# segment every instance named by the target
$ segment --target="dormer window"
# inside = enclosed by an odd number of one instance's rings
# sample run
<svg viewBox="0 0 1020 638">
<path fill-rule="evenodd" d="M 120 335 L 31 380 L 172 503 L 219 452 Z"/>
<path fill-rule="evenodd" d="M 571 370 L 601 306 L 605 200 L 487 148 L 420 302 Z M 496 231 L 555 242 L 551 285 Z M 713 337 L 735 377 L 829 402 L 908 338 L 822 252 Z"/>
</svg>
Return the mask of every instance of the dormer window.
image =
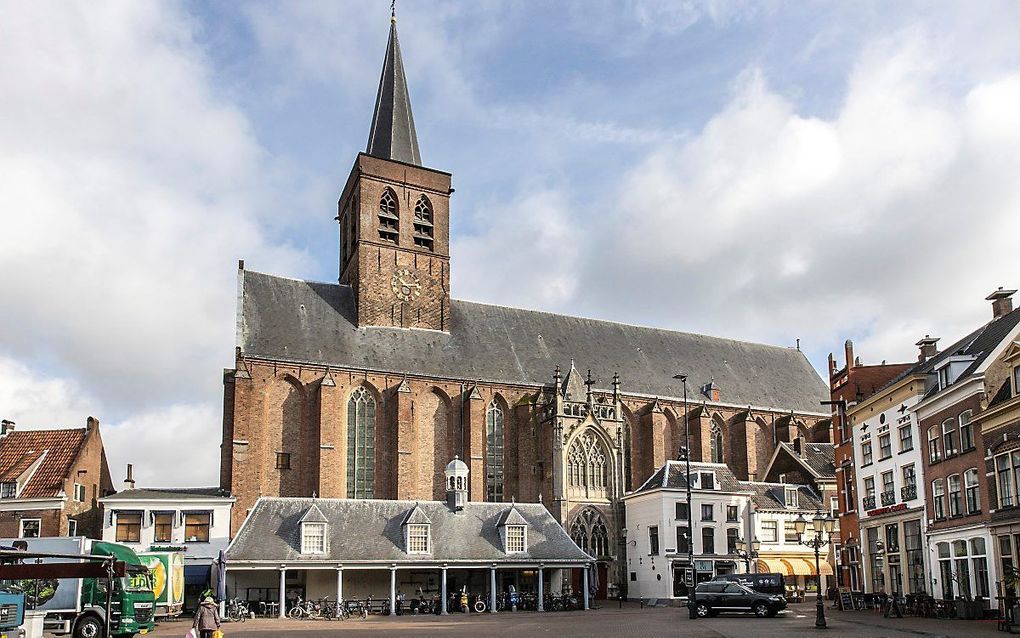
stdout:
<svg viewBox="0 0 1020 638">
<path fill-rule="evenodd" d="M 411 524 L 407 526 L 407 553 L 412 554 L 427 554 L 431 553 L 430 524 Z"/>
<path fill-rule="evenodd" d="M 305 512 L 299 522 L 301 533 L 301 554 L 326 554 L 329 550 L 327 533 L 328 529 L 328 519 L 314 502 Z"/>
<path fill-rule="evenodd" d="M 701 489 L 711 490 L 715 489 L 714 473 L 708 472 L 702 472 L 700 475 L 700 485 Z"/>
<path fill-rule="evenodd" d="M 787 487 L 785 490 L 785 507 L 792 509 L 796 509 L 798 506 L 798 489 L 793 487 Z"/>
<path fill-rule="evenodd" d="M 950 385 L 952 381 L 950 374 L 950 368 L 947 364 L 946 366 L 938 370 L 939 389 L 944 389 Z"/>
<path fill-rule="evenodd" d="M 304 522 L 301 527 L 301 554 L 322 554 L 326 553 L 326 523 Z"/>
<path fill-rule="evenodd" d="M 526 552 L 527 546 L 527 527 L 522 525 L 508 525 L 505 532 L 506 538 L 505 542 L 506 546 L 506 553 L 522 553 Z"/>
</svg>

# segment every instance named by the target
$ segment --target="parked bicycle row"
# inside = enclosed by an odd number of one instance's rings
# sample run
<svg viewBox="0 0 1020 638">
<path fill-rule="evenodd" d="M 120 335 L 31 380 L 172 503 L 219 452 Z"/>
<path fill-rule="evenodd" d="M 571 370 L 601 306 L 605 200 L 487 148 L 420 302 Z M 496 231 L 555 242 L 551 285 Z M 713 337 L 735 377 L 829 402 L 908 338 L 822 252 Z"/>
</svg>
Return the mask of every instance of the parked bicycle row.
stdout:
<svg viewBox="0 0 1020 638">
<path fill-rule="evenodd" d="M 326 597 L 315 600 L 297 598 L 286 612 L 286 616 L 293 619 L 345 620 L 354 617 L 366 618 L 370 615 L 390 615 L 391 610 L 388 598 L 369 596 L 363 599 L 348 599 L 339 604 L 336 600 Z M 239 599 L 231 599 L 226 603 L 226 617 L 233 622 L 243 622 L 249 618 L 264 617 L 273 618 L 279 616 L 279 603 L 260 601 L 253 603 Z M 398 594 L 395 607 L 397 615 L 437 615 L 442 613 L 441 599 L 438 593 L 427 594 L 419 589 L 418 595 L 407 600 L 403 594 Z M 483 613 L 489 611 L 490 597 L 488 593 L 471 593 L 464 589 L 458 592 L 452 592 L 447 601 L 447 612 L 452 613 Z M 496 611 L 503 612 L 526 611 L 539 611 L 537 594 L 512 591 L 496 594 Z M 557 612 L 583 609 L 583 602 L 575 595 L 568 592 L 561 595 L 546 593 L 543 599 L 543 611 Z"/>
</svg>

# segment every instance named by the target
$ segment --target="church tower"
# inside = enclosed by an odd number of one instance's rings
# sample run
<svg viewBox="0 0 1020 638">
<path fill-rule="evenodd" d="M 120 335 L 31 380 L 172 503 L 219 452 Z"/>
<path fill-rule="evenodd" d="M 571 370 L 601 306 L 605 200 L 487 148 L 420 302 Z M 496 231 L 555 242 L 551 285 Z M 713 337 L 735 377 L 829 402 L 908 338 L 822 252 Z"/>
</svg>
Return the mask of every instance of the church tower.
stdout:
<svg viewBox="0 0 1020 638">
<path fill-rule="evenodd" d="M 450 311 L 449 200 L 451 192 L 451 174 L 422 166 L 394 16 L 391 20 L 389 36 L 366 153 L 359 153 L 339 200 L 337 220 L 340 226 L 339 283 L 351 286 L 355 294 L 358 327 L 372 326 L 429 329 L 448 332 Z"/>
</svg>

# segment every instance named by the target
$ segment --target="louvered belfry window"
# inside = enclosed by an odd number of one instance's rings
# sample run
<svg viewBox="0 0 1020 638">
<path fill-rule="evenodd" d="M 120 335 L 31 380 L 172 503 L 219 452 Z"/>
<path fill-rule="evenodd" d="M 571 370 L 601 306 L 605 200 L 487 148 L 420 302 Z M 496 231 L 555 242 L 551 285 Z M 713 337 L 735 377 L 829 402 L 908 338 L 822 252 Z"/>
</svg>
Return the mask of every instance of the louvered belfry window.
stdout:
<svg viewBox="0 0 1020 638">
<path fill-rule="evenodd" d="M 399 239 L 399 209 L 396 197 L 392 190 L 387 188 L 383 193 L 380 200 L 378 213 L 379 225 L 379 236 L 380 240 L 396 244 Z"/>
<path fill-rule="evenodd" d="M 417 247 L 425 248 L 431 252 L 434 248 L 434 238 L 433 215 L 431 204 L 423 194 L 416 203 L 414 218 L 414 242 Z"/>
</svg>

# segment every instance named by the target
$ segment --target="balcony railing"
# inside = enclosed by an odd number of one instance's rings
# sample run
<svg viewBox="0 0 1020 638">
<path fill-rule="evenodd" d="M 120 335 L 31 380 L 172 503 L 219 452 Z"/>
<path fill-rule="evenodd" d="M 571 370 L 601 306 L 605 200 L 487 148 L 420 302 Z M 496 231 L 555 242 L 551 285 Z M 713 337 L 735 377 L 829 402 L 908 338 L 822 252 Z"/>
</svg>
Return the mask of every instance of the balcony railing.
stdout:
<svg viewBox="0 0 1020 638">
<path fill-rule="evenodd" d="M 901 488 L 901 500 L 905 502 L 917 498 L 917 490 L 916 485 L 908 485 Z"/>
<path fill-rule="evenodd" d="M 888 506 L 893 505 L 896 503 L 894 490 L 889 490 L 881 493 L 881 504 L 884 506 Z"/>
<path fill-rule="evenodd" d="M 863 509 L 868 510 L 875 509 L 876 505 L 876 497 L 873 495 L 864 497 L 863 502 Z"/>
</svg>

